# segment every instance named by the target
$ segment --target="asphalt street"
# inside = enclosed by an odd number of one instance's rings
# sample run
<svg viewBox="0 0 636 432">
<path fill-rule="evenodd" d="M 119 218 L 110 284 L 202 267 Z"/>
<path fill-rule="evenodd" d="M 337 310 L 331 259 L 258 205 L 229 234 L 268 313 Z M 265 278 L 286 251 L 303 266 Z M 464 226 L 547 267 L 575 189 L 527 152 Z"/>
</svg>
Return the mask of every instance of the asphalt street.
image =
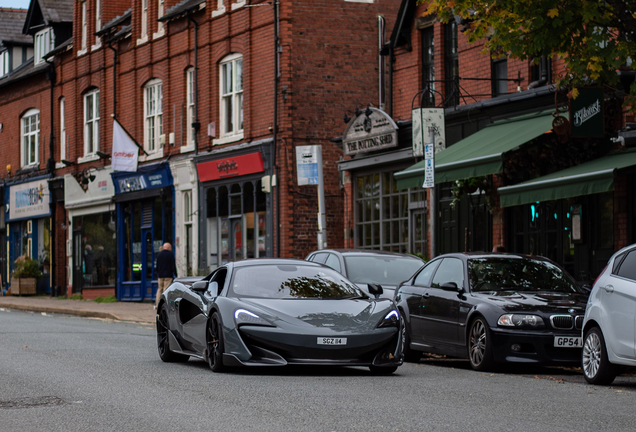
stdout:
<svg viewBox="0 0 636 432">
<path fill-rule="evenodd" d="M 636 379 L 632 376 L 619 377 L 611 388 L 586 385 L 576 369 L 547 368 L 537 369 L 506 368 L 502 373 L 480 373 L 472 371 L 464 361 L 428 358 L 417 364 L 405 364 L 391 377 L 374 376 L 365 368 L 277 368 L 238 370 L 223 374 L 212 373 L 205 362 L 192 360 L 184 364 L 164 364 L 157 355 L 154 326 L 62 315 L 54 315 L 5 309 L 0 314 L 0 431 L 246 431 L 609 431 L 634 430 L 633 410 L 636 400 Z"/>
</svg>

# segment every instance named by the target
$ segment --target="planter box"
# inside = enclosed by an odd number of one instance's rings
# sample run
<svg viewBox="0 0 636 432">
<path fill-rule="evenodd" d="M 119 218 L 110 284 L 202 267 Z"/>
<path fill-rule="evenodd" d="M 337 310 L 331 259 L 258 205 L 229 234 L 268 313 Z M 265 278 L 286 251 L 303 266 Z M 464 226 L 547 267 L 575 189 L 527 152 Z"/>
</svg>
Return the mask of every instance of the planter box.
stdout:
<svg viewBox="0 0 636 432">
<path fill-rule="evenodd" d="M 11 278 L 11 295 L 36 295 L 37 280 L 36 278 Z"/>
</svg>

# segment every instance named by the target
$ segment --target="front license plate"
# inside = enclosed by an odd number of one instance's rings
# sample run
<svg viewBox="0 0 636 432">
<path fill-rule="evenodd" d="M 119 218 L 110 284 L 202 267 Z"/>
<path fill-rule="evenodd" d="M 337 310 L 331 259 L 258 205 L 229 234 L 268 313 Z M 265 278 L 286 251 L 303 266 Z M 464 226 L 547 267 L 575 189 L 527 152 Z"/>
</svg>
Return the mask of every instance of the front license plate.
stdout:
<svg viewBox="0 0 636 432">
<path fill-rule="evenodd" d="M 554 336 L 554 347 L 577 348 L 582 348 L 582 337 L 574 337 Z"/>
<path fill-rule="evenodd" d="M 317 340 L 317 344 L 322 345 L 346 345 L 347 343 L 347 338 L 338 338 L 322 337 L 318 337 Z"/>
</svg>

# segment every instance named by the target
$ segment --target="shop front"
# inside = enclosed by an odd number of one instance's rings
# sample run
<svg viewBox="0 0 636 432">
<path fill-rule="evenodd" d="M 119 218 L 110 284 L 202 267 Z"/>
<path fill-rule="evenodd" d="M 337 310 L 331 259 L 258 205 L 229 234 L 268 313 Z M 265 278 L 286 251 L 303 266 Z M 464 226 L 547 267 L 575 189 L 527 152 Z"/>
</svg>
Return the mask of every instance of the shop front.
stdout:
<svg viewBox="0 0 636 432">
<path fill-rule="evenodd" d="M 83 299 L 93 299 L 116 294 L 117 244 L 116 221 L 116 208 L 112 201 L 114 190 L 110 168 L 92 170 L 75 174 L 67 174 L 64 178 L 64 200 L 68 218 L 60 224 L 67 233 L 68 282 L 69 286 L 68 293 L 81 294 Z"/>
<path fill-rule="evenodd" d="M 112 178 L 115 190 L 114 200 L 116 208 L 117 256 L 116 293 L 117 299 L 121 301 L 154 301 L 157 287 L 156 256 L 165 242 L 174 244 L 174 196 L 173 181 L 169 164 L 164 163 L 141 166 L 136 172 L 112 172 Z"/>
<path fill-rule="evenodd" d="M 6 272 L 4 284 L 10 288 L 13 282 L 12 273 L 16 266 L 16 260 L 23 260 L 27 257 L 37 261 L 41 276 L 37 278 L 35 290 L 31 294 L 50 294 L 52 282 L 50 270 L 51 256 L 51 219 L 50 196 L 48 177 L 43 177 L 28 182 L 8 184 L 4 186 L 6 192 L 4 197 L 6 228 L 7 255 Z"/>
<path fill-rule="evenodd" d="M 410 166 L 413 160 L 413 153 L 410 122 L 395 123 L 385 112 L 375 108 L 370 108 L 352 119 L 347 126 L 342 143 L 343 151 L 349 158 L 340 162 L 338 167 L 342 175 L 347 199 L 345 205 L 345 245 L 351 247 L 427 255 L 428 230 L 427 217 L 428 210 L 426 190 L 418 185 L 409 189 L 399 190 L 393 174 Z"/>
<path fill-rule="evenodd" d="M 258 148 L 234 154 L 210 155 L 200 159 L 196 165 L 199 181 L 200 208 L 199 233 L 200 266 L 204 266 L 203 273 L 225 263 L 242 259 L 272 256 L 273 244 L 272 240 L 273 234 L 272 201 L 270 191 L 270 176 L 264 175 L 271 171 L 269 146 L 259 146 Z"/>
</svg>

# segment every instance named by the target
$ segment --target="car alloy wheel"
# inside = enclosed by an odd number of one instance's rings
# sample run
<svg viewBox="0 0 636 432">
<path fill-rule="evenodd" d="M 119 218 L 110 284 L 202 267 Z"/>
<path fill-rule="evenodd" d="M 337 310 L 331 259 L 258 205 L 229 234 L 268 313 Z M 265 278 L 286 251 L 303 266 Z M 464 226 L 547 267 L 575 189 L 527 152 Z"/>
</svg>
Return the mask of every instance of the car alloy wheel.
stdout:
<svg viewBox="0 0 636 432">
<path fill-rule="evenodd" d="M 471 323 L 468 341 L 468 354 L 471 366 L 474 370 L 484 371 L 493 367 L 492 349 L 489 330 L 483 318 L 477 318 Z"/>
<path fill-rule="evenodd" d="M 218 314 L 215 312 L 212 316 L 208 326 L 207 349 L 207 356 L 209 365 L 212 371 L 219 372 L 224 369 L 222 358 L 224 349 L 222 330 Z"/>
<path fill-rule="evenodd" d="M 585 334 L 582 355 L 582 367 L 586 381 L 592 384 L 607 385 L 613 382 L 617 374 L 615 366 L 610 363 L 608 359 L 605 342 L 601 330 L 597 327 L 593 327 Z"/>
<path fill-rule="evenodd" d="M 169 349 L 169 324 L 167 307 L 165 303 L 161 305 L 159 314 L 156 321 L 157 337 L 157 345 L 160 358 L 165 362 L 184 362 L 188 360 L 190 356 L 175 353 Z"/>
<path fill-rule="evenodd" d="M 411 339 L 409 334 L 409 330 L 403 317 L 402 316 L 402 311 L 400 311 L 400 316 L 402 331 L 402 339 L 403 349 L 404 361 L 409 362 L 418 363 L 421 357 L 421 353 L 419 351 L 415 351 L 410 348 L 410 343 Z"/>
</svg>

